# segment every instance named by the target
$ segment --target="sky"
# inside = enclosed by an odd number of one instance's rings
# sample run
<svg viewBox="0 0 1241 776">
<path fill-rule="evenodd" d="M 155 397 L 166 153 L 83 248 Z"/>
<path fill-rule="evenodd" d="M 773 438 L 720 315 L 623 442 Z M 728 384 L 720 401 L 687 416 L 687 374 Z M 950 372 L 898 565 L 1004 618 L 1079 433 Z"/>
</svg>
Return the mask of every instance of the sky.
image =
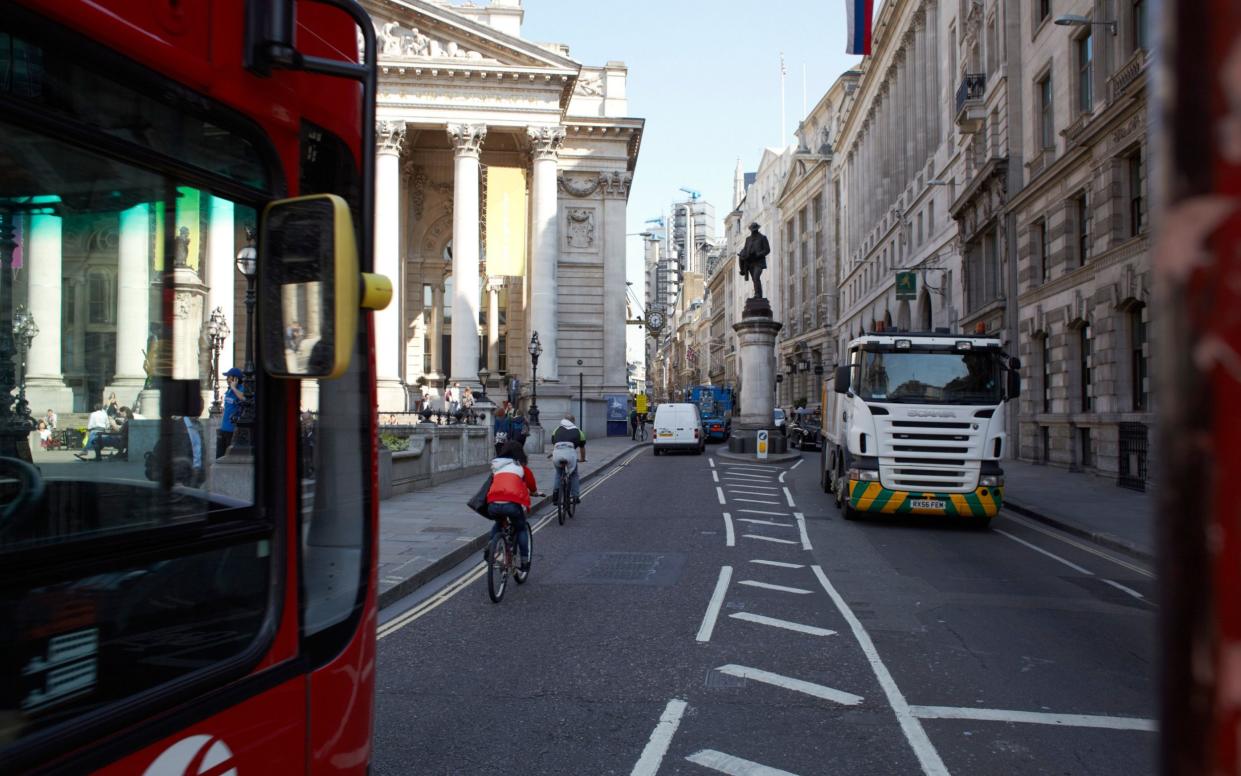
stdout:
<svg viewBox="0 0 1241 776">
<path fill-rule="evenodd" d="M 734 170 L 739 158 L 745 171 L 755 171 L 764 147 L 794 143 L 793 133 L 805 110 L 811 109 L 841 73 L 858 64 L 859 58 L 845 54 L 846 0 L 661 0 L 524 0 L 523 38 L 538 43 L 567 43 L 572 59 L 596 67 L 617 59 L 628 65 L 628 114 L 647 121 L 628 204 L 628 277 L 640 299 L 644 301 L 642 238 L 646 219 L 659 216 L 673 202 L 686 200 L 681 187 L 696 190 L 712 204 L 720 221 L 731 210 Z M 642 360 L 644 330 L 631 325 L 628 340 L 630 360 Z M 781 132 L 781 52 L 786 66 L 784 136 Z"/>
</svg>

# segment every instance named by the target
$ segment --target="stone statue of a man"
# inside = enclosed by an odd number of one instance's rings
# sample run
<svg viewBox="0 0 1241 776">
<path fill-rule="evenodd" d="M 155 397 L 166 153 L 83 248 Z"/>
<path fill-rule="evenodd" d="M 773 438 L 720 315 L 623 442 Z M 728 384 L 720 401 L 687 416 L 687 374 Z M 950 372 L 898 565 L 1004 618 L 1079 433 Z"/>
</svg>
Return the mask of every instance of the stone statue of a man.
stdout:
<svg viewBox="0 0 1241 776">
<path fill-rule="evenodd" d="M 744 246 L 738 254 L 739 273 L 744 277 L 753 280 L 754 290 L 753 298 L 758 299 L 764 298 L 761 280 L 761 273 L 767 266 L 766 258 L 770 251 L 768 239 L 761 233 L 759 224 L 755 222 L 750 225 L 750 234 L 746 239 Z"/>
</svg>

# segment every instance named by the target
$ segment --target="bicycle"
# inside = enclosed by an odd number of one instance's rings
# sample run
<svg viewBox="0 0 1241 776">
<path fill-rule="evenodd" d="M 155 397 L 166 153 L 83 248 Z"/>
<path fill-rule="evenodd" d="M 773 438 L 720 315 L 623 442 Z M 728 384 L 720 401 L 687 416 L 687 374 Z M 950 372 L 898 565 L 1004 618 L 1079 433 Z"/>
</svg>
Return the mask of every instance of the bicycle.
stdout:
<svg viewBox="0 0 1241 776">
<path fill-rule="evenodd" d="M 560 483 L 557 498 L 557 517 L 559 525 L 564 525 L 566 517 L 574 517 L 576 506 L 571 496 L 570 481 L 570 474 L 566 463 L 556 463 L 557 467 L 560 471 Z"/>
<path fill-rule="evenodd" d="M 523 584 L 529 577 L 529 568 L 523 571 L 520 567 L 517 534 L 508 518 L 500 517 L 501 532 L 490 539 L 487 549 L 488 569 L 488 593 L 492 603 L 500 603 L 507 588 L 507 582 L 510 574 L 518 584 Z M 527 519 L 522 530 L 526 531 L 531 562 L 533 557 L 533 534 Z"/>
</svg>

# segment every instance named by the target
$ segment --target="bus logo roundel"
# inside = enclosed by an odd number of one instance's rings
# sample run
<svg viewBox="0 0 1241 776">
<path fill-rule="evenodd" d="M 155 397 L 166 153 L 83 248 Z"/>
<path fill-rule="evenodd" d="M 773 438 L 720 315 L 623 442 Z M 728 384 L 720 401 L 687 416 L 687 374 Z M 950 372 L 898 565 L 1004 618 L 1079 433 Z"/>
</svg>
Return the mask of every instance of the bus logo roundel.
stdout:
<svg viewBox="0 0 1241 776">
<path fill-rule="evenodd" d="M 238 776 L 238 772 L 232 751 L 221 739 L 208 735 L 193 735 L 178 741 L 158 756 L 144 772 L 145 776 Z"/>
</svg>

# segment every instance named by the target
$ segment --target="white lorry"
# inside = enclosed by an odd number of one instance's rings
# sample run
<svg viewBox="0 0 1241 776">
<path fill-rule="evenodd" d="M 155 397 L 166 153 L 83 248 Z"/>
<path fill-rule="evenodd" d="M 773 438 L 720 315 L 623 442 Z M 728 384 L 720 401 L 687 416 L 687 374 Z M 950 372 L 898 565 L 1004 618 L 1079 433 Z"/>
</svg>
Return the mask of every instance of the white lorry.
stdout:
<svg viewBox="0 0 1241 776">
<path fill-rule="evenodd" d="M 993 337 L 956 335 L 943 331 L 932 333 L 884 332 L 860 336 L 849 343 L 847 361 L 823 384 L 823 442 L 821 456 L 821 485 L 834 495 L 844 518 L 854 520 L 862 513 L 943 515 L 960 517 L 973 527 L 986 528 L 1001 507 L 1004 483 L 1001 465 L 1007 443 L 1005 404 L 1020 396 L 1019 360 L 1003 354 L 1001 341 Z"/>
</svg>

